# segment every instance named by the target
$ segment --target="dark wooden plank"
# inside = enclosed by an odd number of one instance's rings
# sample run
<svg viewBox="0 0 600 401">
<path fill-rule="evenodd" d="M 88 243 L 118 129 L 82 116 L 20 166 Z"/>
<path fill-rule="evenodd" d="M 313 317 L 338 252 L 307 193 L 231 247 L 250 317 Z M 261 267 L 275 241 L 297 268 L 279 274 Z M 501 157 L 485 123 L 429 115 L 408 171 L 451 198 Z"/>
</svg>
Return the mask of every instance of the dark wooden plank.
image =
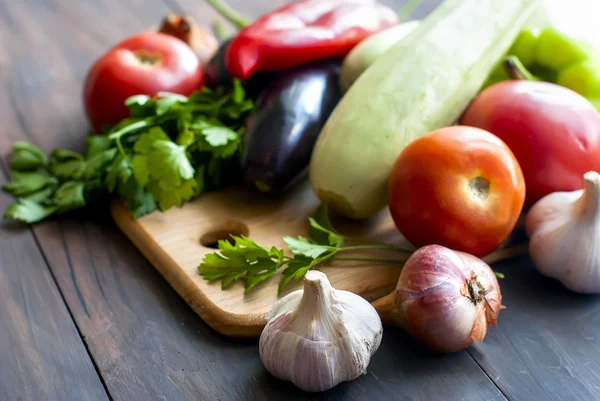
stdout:
<svg viewBox="0 0 600 401">
<path fill-rule="evenodd" d="M 65 266 L 54 270 L 61 287 L 69 298 L 69 303 L 113 397 L 118 400 L 154 399 L 184 400 L 207 399 L 238 400 L 247 399 L 271 400 L 281 394 L 292 400 L 306 398 L 292 386 L 273 379 L 261 366 L 255 341 L 242 342 L 222 337 L 206 326 L 174 292 L 143 258 L 113 226 L 102 226 L 102 221 L 109 216 L 91 216 L 83 214 L 60 222 L 57 235 L 55 223 L 45 224 L 38 229 L 42 244 L 52 266 Z M 399 330 L 386 327 L 383 345 L 375 357 L 367 375 L 356 382 L 343 385 L 332 392 L 314 399 L 371 399 L 435 399 L 443 392 L 449 399 L 482 400 L 504 398 L 466 353 L 443 356 L 427 353 Z"/>
<path fill-rule="evenodd" d="M 511 400 L 540 400 L 557 401 L 568 400 L 591 401 L 600 399 L 600 297 L 580 295 L 569 292 L 558 282 L 540 275 L 527 257 L 516 262 L 496 267 L 507 276 L 501 282 L 504 303 L 508 308 L 500 313 L 499 326 L 491 331 L 485 342 L 470 349 L 470 353 Z"/>
<path fill-rule="evenodd" d="M 111 395 L 116 400 L 245 400 L 303 399 L 328 400 L 354 399 L 401 400 L 441 399 L 450 400 L 505 400 L 503 396 L 467 353 L 441 356 L 423 350 L 398 329 L 386 328 L 382 347 L 375 357 L 367 375 L 352 383 L 344 384 L 330 392 L 310 396 L 297 390 L 291 385 L 272 378 L 262 367 L 255 342 L 235 341 L 218 335 L 202 322 L 110 221 L 106 208 L 99 207 L 38 225 L 33 229 L 73 315 Z M 199 21 L 209 22 L 217 14 L 201 3 L 181 0 L 149 1 L 135 0 L 122 5 L 119 0 L 91 0 L 72 2 L 66 7 L 58 0 L 11 2 L 0 2 L 0 37 L 12 57 L 0 60 L 4 76 L 0 76 L 6 90 L 3 96 L 8 110 L 16 116 L 0 134 L 0 151 L 6 152 L 10 142 L 19 139 L 31 140 L 47 149 L 57 146 L 79 148 L 82 144 L 86 127 L 79 102 L 81 80 L 90 63 L 108 46 L 127 35 L 154 24 L 172 3 L 174 11 L 188 11 Z M 236 6 L 255 17 L 273 5 L 263 0 L 250 2 L 236 1 Z M 49 60 L 48 66 L 39 60 Z"/>
<path fill-rule="evenodd" d="M 108 397 L 86 349 L 30 230 L 23 226 L 2 222 L 0 228 L 0 397 L 2 401 L 24 400 L 46 401 L 71 400 L 108 401 Z M 12 199 L 7 195 L 0 192 L 0 208 L 4 209 Z M 0 120 L 7 122 L 4 104 L 0 100 Z M 0 187 L 6 182 L 3 172 L 0 168 Z"/>
</svg>

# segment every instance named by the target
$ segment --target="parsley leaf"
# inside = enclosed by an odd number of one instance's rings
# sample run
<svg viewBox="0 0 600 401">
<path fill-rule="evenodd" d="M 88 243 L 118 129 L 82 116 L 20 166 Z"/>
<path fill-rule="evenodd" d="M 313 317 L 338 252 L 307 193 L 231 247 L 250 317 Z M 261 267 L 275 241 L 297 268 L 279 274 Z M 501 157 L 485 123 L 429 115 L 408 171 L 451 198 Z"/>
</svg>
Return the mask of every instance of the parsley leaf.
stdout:
<svg viewBox="0 0 600 401">
<path fill-rule="evenodd" d="M 305 238 L 301 236 L 297 238 L 287 236 L 283 238 L 288 247 L 294 254 L 306 256 L 310 258 L 317 258 L 322 255 L 332 250 L 332 248 L 330 247 L 312 243 Z"/>
<path fill-rule="evenodd" d="M 135 108 L 138 106 L 143 106 L 147 104 L 151 99 L 152 98 L 146 95 L 141 94 L 139 95 L 130 96 L 130 97 L 126 99 L 125 104 L 129 109 L 132 115 L 133 113 L 134 115 Z"/>
<path fill-rule="evenodd" d="M 56 191 L 54 195 L 54 201 L 58 211 L 63 212 L 81 207 L 85 205 L 84 190 L 84 182 L 68 181 L 61 185 Z"/>
<path fill-rule="evenodd" d="M 233 100 L 236 104 L 240 104 L 244 102 L 246 94 L 241 81 L 238 79 L 234 79 L 233 82 Z"/>
<path fill-rule="evenodd" d="M 73 160 L 82 160 L 84 159 L 82 155 L 73 151 L 65 149 L 56 149 L 51 152 L 49 158 L 51 163 L 56 163 Z"/>
<path fill-rule="evenodd" d="M 156 101 L 156 113 L 158 116 L 163 115 L 170 111 L 176 104 L 181 103 L 185 103 L 189 100 L 187 97 L 177 94 L 165 92 L 158 93 L 160 98 Z"/>
<path fill-rule="evenodd" d="M 83 155 L 64 149 L 56 149 L 49 155 L 49 173 L 61 180 L 65 180 L 78 178 L 85 170 L 85 161 Z"/>
<path fill-rule="evenodd" d="M 268 249 L 245 237 L 232 236 L 234 244 L 224 240 L 218 242 L 219 252 L 207 254 L 198 268 L 200 274 L 209 281 L 221 280 L 222 288 L 226 288 L 240 279 L 244 279 L 247 292 L 270 277 L 281 267 L 285 266 L 279 286 L 279 293 L 283 290 L 291 280 L 299 280 L 312 268 L 331 259 L 338 252 L 343 249 L 339 246 L 312 242 L 301 236 L 295 238 L 287 236 L 283 238 L 290 251 L 294 254 L 293 258 L 285 256 L 283 250 L 274 247 Z M 326 209 L 317 213 L 317 217 L 332 228 L 326 229 L 317 224 L 315 220 L 311 218 L 315 225 L 321 227 L 317 231 L 322 234 L 325 229 L 327 238 L 331 233 L 342 238 L 341 234 L 336 234 L 331 224 L 326 221 L 323 213 L 327 213 Z M 336 236 L 335 244 L 339 242 Z"/>
<path fill-rule="evenodd" d="M 22 221 L 26 223 L 33 223 L 38 222 L 53 214 L 57 210 L 56 206 L 44 206 L 32 200 L 25 199 L 21 199 L 8 207 L 5 211 L 3 218 Z"/>
<path fill-rule="evenodd" d="M 20 199 L 29 200 L 34 202 L 46 204 L 50 203 L 50 199 L 51 199 L 56 189 L 56 185 L 50 185 L 45 188 L 20 198 Z"/>
<path fill-rule="evenodd" d="M 149 117 L 154 115 L 156 111 L 156 101 L 146 95 L 136 95 L 130 97 L 126 99 L 125 104 L 129 109 L 131 116 L 140 118 Z"/>
<path fill-rule="evenodd" d="M 338 232 L 333 226 L 330 220 L 327 205 L 323 202 L 318 208 L 315 214 L 314 218 L 309 218 L 310 225 L 309 232 L 310 236 L 316 243 L 324 245 L 329 245 L 337 247 L 341 247 L 344 243 L 345 237 Z"/>
<path fill-rule="evenodd" d="M 312 268 L 313 259 L 309 257 L 301 255 L 296 255 L 293 260 L 288 263 L 287 267 L 282 274 L 283 276 L 281 280 L 278 288 L 278 292 L 281 293 L 289 283 L 292 280 L 298 280 L 304 277 L 308 271 Z"/>
<path fill-rule="evenodd" d="M 131 96 L 125 103 L 130 112 L 130 116 L 104 131 L 105 135 L 90 134 L 86 140 L 87 150 L 82 154 L 64 149 L 56 149 L 47 156 L 36 146 L 22 142 L 15 142 L 9 162 L 13 180 L 3 188 L 17 197 L 17 202 L 8 209 L 4 217 L 31 222 L 38 221 L 51 215 L 84 206 L 87 202 L 110 193 L 118 194 L 127 204 L 135 218 L 159 209 L 164 210 L 181 205 L 206 191 L 219 188 L 230 183 L 239 176 L 239 155 L 247 120 L 254 110 L 254 104 L 247 99 L 239 81 L 233 88 L 201 89 L 188 97 L 172 93 L 160 93 L 154 97 L 143 95 Z M 251 288 L 267 276 L 266 271 L 252 273 L 248 283 Z"/>
<path fill-rule="evenodd" d="M 246 283 L 246 292 L 250 291 L 253 287 L 272 276 L 276 271 L 285 266 L 277 292 L 281 293 L 292 280 L 301 280 L 308 271 L 331 261 L 368 261 L 380 263 L 402 264 L 406 259 L 352 258 L 336 258 L 340 252 L 373 249 L 403 253 L 405 257 L 412 252 L 394 245 L 369 240 L 351 239 L 344 236 L 333 227 L 329 218 L 326 205 L 322 205 L 317 211 L 314 218 L 309 218 L 312 241 L 301 236 L 296 238 L 288 236 L 282 238 L 294 257 L 285 256 L 283 250 L 275 248 L 268 249 L 259 245 L 245 237 L 233 237 L 235 244 L 225 241 L 218 241 L 219 252 L 207 254 L 198 268 L 200 274 L 207 280 L 221 280 L 222 288 L 226 288 L 240 279 L 244 279 Z M 366 244 L 358 246 L 343 246 L 345 241 Z"/>
<path fill-rule="evenodd" d="M 117 154 L 117 148 L 111 148 L 97 153 L 85 162 L 85 177 L 88 179 L 101 176 L 105 173 L 107 166 L 112 163 L 115 158 Z"/>
<path fill-rule="evenodd" d="M 67 161 L 61 162 L 50 165 L 49 172 L 61 180 L 75 179 L 80 177 L 80 175 L 84 172 L 85 168 L 85 162 L 82 160 L 71 160 Z"/>
<path fill-rule="evenodd" d="M 42 151 L 42 150 L 35 146 L 26 142 L 18 141 L 13 144 L 12 149 L 12 153 L 8 163 L 10 168 L 15 171 L 36 170 L 46 166 L 48 162 L 46 155 Z"/>
<path fill-rule="evenodd" d="M 150 176 L 148 164 L 148 159 L 146 155 L 137 154 L 133 156 L 131 163 L 132 167 L 132 171 L 136 180 L 142 185 L 147 185 Z"/>
<path fill-rule="evenodd" d="M 133 218 L 138 218 L 151 212 L 156 210 L 157 206 L 152 194 L 146 191 L 144 187 L 138 183 L 131 174 L 128 179 L 124 181 L 117 181 L 116 189 L 121 198 L 123 199 L 132 213 Z"/>
<path fill-rule="evenodd" d="M 193 178 L 185 181 L 178 186 L 167 186 L 167 189 L 161 185 L 159 181 L 151 181 L 147 186 L 148 191 L 152 194 L 159 206 L 163 211 L 175 206 L 180 207 L 185 202 L 191 199 L 195 193 L 196 182 Z"/>
<path fill-rule="evenodd" d="M 160 187 L 166 189 L 177 187 L 181 185 L 182 180 L 186 180 L 191 179 L 194 175 L 194 169 L 187 157 L 185 147 L 180 146 L 171 141 L 160 140 L 154 143 L 152 148 L 148 155 L 148 159 L 152 162 L 148 165 L 151 178 L 159 182 Z"/>
<path fill-rule="evenodd" d="M 238 134 L 230 128 L 223 126 L 215 126 L 211 127 L 203 128 L 202 133 L 207 141 L 212 147 L 217 147 L 225 145 L 231 141 L 238 139 Z"/>
<path fill-rule="evenodd" d="M 132 168 L 128 160 L 121 155 L 117 155 L 110 166 L 107 169 L 107 173 L 105 181 L 109 192 L 113 192 L 119 182 L 126 183 L 129 179 L 133 173 Z"/>
<path fill-rule="evenodd" d="M 40 172 L 19 172 L 13 171 L 12 174 L 13 181 L 6 183 L 2 188 L 16 197 L 20 197 L 32 194 L 48 186 L 58 184 L 59 182 L 56 178 Z"/>
<path fill-rule="evenodd" d="M 135 143 L 134 148 L 135 152 L 144 154 L 150 151 L 155 142 L 162 140 L 168 141 L 170 139 L 163 129 L 159 127 L 154 127 L 149 129 L 146 133 L 141 135 Z"/>
<path fill-rule="evenodd" d="M 245 291 L 248 292 L 258 284 L 271 276 L 284 263 L 284 256 L 283 251 L 276 248 L 267 249 L 259 245 L 255 242 L 244 236 L 231 236 L 235 243 L 233 244 L 223 239 L 218 242 L 220 253 L 215 253 L 207 254 L 198 268 L 199 273 L 207 280 L 212 281 L 222 279 L 222 289 L 227 288 L 240 279 L 245 279 Z"/>
<path fill-rule="evenodd" d="M 180 133 L 177 137 L 176 141 L 175 141 L 177 145 L 184 146 L 192 145 L 190 144 L 194 141 L 195 137 L 194 133 L 188 128 L 188 127 L 186 123 L 185 126 L 181 128 L 180 129 Z"/>
<path fill-rule="evenodd" d="M 92 133 L 87 137 L 86 143 L 88 147 L 86 157 L 88 159 L 90 159 L 99 153 L 109 149 L 111 146 L 111 142 L 107 136 L 97 135 Z"/>
<path fill-rule="evenodd" d="M 135 178 L 141 185 L 146 186 L 148 191 L 152 194 L 154 199 L 162 210 L 166 210 L 174 206 L 180 206 L 185 202 L 189 200 L 196 194 L 197 182 L 194 178 L 195 171 L 187 155 L 185 146 L 181 146 L 171 141 L 167 135 L 161 128 L 156 127 L 151 129 L 145 134 L 141 135 L 134 146 L 135 154 L 132 159 L 132 167 Z"/>
<path fill-rule="evenodd" d="M 313 218 L 309 218 L 310 228 L 309 232 L 311 235 L 311 237 L 321 244 L 325 243 L 326 244 L 337 247 L 341 247 L 344 243 L 345 237 L 337 232 L 329 229 L 322 226 Z"/>
<path fill-rule="evenodd" d="M 136 153 L 135 154 L 132 159 L 132 163 L 133 173 L 138 182 L 142 185 L 146 185 L 150 178 L 149 155 L 155 143 L 159 141 L 168 141 L 169 139 L 168 135 L 159 127 L 154 127 L 144 134 L 140 135 L 133 148 Z"/>
</svg>

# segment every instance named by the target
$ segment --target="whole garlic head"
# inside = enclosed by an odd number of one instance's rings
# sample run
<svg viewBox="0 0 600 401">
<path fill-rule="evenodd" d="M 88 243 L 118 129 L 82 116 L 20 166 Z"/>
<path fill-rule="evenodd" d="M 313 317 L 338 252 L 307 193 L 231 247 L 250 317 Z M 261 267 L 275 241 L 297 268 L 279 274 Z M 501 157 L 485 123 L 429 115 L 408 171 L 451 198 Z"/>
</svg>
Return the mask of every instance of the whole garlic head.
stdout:
<svg viewBox="0 0 600 401">
<path fill-rule="evenodd" d="M 539 271 L 545 275 L 559 280 L 570 290 L 581 293 L 600 293 L 600 175 L 595 172 L 589 172 L 584 175 L 584 189 L 571 192 L 559 192 L 548 195 L 537 202 L 531 209 L 526 220 L 526 230 L 530 238 L 529 251 L 531 258 Z"/>
<path fill-rule="evenodd" d="M 309 270 L 304 279 L 304 289 L 293 292 L 278 301 L 270 314 L 271 318 L 261 334 L 259 347 L 261 359 L 266 369 L 277 378 L 292 382 L 300 389 L 311 392 L 325 391 L 344 381 L 352 380 L 364 374 L 372 356 L 378 348 L 381 342 L 383 330 L 381 321 L 375 309 L 366 300 L 351 292 L 333 289 L 324 273 Z"/>
</svg>

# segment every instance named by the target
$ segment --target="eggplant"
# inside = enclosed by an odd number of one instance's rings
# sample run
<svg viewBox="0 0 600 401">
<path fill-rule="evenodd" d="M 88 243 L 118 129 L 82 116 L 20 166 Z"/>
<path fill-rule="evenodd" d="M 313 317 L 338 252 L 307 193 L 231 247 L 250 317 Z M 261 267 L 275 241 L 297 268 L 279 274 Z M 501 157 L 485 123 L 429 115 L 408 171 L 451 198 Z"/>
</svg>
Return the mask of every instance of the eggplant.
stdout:
<svg viewBox="0 0 600 401">
<path fill-rule="evenodd" d="M 230 86 L 233 78 L 228 72 L 225 67 L 225 54 L 227 47 L 231 41 L 231 38 L 221 44 L 205 68 L 206 85 L 212 88 L 220 86 Z"/>
<path fill-rule="evenodd" d="M 275 193 L 284 191 L 298 182 L 306 173 L 312 151 L 321 130 L 329 116 L 341 98 L 339 79 L 341 60 L 329 59 L 279 72 L 257 99 L 257 112 L 248 120 L 242 155 L 243 180 L 246 184 L 262 192 Z"/>
<path fill-rule="evenodd" d="M 204 71 L 206 79 L 206 85 L 210 88 L 214 89 L 220 86 L 228 88 L 232 87 L 233 83 L 233 76 L 229 73 L 225 67 L 225 55 L 227 47 L 231 41 L 231 38 L 221 44 L 218 49 L 205 67 Z M 263 72 L 254 75 L 246 81 L 241 82 L 244 88 L 248 97 L 255 101 L 265 87 L 272 81 L 276 74 L 275 73 Z"/>
</svg>

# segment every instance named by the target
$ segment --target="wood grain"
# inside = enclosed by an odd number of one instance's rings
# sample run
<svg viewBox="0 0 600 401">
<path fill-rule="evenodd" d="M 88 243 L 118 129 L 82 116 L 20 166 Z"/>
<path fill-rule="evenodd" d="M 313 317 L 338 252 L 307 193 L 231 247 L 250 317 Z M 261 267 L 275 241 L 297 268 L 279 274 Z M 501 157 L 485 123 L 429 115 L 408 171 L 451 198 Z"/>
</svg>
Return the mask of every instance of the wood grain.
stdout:
<svg viewBox="0 0 600 401">
<path fill-rule="evenodd" d="M 505 279 L 500 280 L 506 310 L 501 311 L 498 326 L 492 329 L 484 343 L 470 348 L 468 352 L 473 356 L 509 399 L 521 401 L 532 400 L 544 400 L 553 401 L 572 400 L 591 401 L 600 399 L 600 296 L 581 295 L 570 292 L 557 281 L 541 276 L 526 256 L 512 264 L 500 264 L 495 268 L 505 274 Z"/>
<path fill-rule="evenodd" d="M 38 225 L 34 229 L 39 243 L 112 398 L 119 401 L 158 400 L 305 400 L 436 399 L 441 394 L 449 394 L 452 398 L 477 401 L 485 399 L 500 400 L 505 399 L 466 352 L 446 357 L 429 354 L 398 330 L 390 328 L 368 374 L 357 381 L 345 384 L 325 394 L 308 395 L 270 376 L 260 362 L 255 342 L 235 341 L 218 335 L 197 316 L 111 222 L 107 209 L 99 206 Z M 156 1 L 83 0 L 66 4 L 59 0 L 34 1 L 14 2 L 0 1 L 0 39 L 11 57 L 1 58 L 1 78 L 4 91 L 3 104 L 15 117 L 6 121 L 0 134 L 0 150 L 5 155 L 12 141 L 19 139 L 30 140 L 48 150 L 57 146 L 79 149 L 85 138 L 86 125 L 79 102 L 82 78 L 90 63 L 108 46 L 125 36 L 157 23 L 167 9 L 167 5 Z M 199 21 L 209 22 L 214 13 L 200 2 L 190 2 L 185 9 Z M 252 15 L 258 15 L 272 7 L 269 1 L 236 1 L 235 6 L 249 7 Z"/>
<path fill-rule="evenodd" d="M 266 323 L 266 316 L 275 302 L 279 299 L 278 288 L 281 272 L 255 288 L 248 294 L 244 294 L 244 287 L 241 281 L 222 291 L 219 281 L 210 283 L 199 275 L 197 267 L 206 254 L 214 252 L 217 240 L 228 239 L 230 235 L 245 235 L 263 246 L 287 249 L 283 236 L 308 236 L 307 222 L 320 204 L 307 181 L 282 198 L 274 199 L 237 189 L 233 189 L 205 194 L 198 199 L 179 208 L 164 212 L 155 212 L 134 221 L 128 210 L 121 202 L 115 201 L 112 205 L 112 215 L 117 225 L 158 270 L 185 301 L 212 327 L 223 334 L 235 337 L 258 337 Z M 371 301 L 387 295 L 396 285 L 401 268 L 401 263 L 393 265 L 359 262 L 330 263 L 319 267 L 328 277 L 334 288 L 353 292 Z M 335 222 L 337 229 L 350 238 L 367 238 L 408 248 L 412 247 L 397 231 L 387 210 L 367 222 L 352 222 L 341 220 Z M 390 252 L 363 252 L 349 253 L 343 257 L 378 257 L 389 259 L 405 260 L 409 255 Z M 485 259 L 490 263 L 519 252 L 526 251 L 526 247 L 504 249 L 490 255 Z M 281 296 L 302 287 L 300 282 L 291 282 Z"/>
<path fill-rule="evenodd" d="M 266 322 L 265 317 L 278 297 L 278 284 L 281 277 L 280 272 L 245 296 L 242 281 L 223 291 L 219 282 L 208 283 L 198 274 L 197 267 L 205 254 L 215 252 L 214 248 L 203 246 L 208 238 L 210 243 L 215 243 L 217 239 L 229 239 L 229 234 L 249 236 L 253 240 L 268 247 L 275 246 L 286 249 L 282 236 L 307 236 L 307 218 L 313 214 L 319 203 L 307 183 L 282 200 L 269 199 L 239 190 L 231 190 L 207 194 L 179 209 L 174 209 L 164 213 L 153 213 L 138 220 L 133 220 L 128 211 L 120 202 L 114 202 L 112 210 L 116 223 L 153 264 L 189 305 L 212 327 L 223 334 L 239 337 L 258 337 Z M 351 262 L 322 268 L 335 288 L 352 291 L 371 301 L 386 294 L 395 286 L 400 270 L 400 265 L 382 265 Z M 370 224 L 351 224 L 341 228 L 344 234 L 354 237 L 365 237 L 395 243 L 402 241 L 388 213 Z M 285 293 L 300 288 L 301 283 L 292 282 Z M 386 258 L 406 258 L 403 254 L 387 253 Z"/>
<path fill-rule="evenodd" d="M 34 227 L 35 235 L 113 401 L 160 400 L 420 400 L 505 400 L 504 393 L 512 400 L 597 400 L 598 333 L 600 326 L 597 298 L 571 295 L 554 282 L 540 277 L 526 259 L 497 269 L 508 275 L 501 283 L 507 309 L 500 314 L 499 327 L 491 329 L 485 343 L 451 356 L 428 353 L 399 329 L 386 326 L 383 341 L 370 366 L 367 375 L 322 394 L 309 395 L 268 375 L 260 362 L 255 341 L 229 340 L 209 328 L 115 227 L 106 208 L 99 205 Z M 128 35 L 156 24 L 168 9 L 193 15 L 197 20 L 209 24 L 217 15 L 199 0 L 71 0 L 0 0 L 0 119 L 0 152 L 5 155 L 14 139 L 30 140 L 48 150 L 57 146 L 81 150 L 87 128 L 80 104 L 81 82 L 91 62 L 108 47 Z M 27 400 L 79 400 L 91 395 L 80 390 L 88 383 L 95 389 L 94 379 L 83 380 L 87 369 L 79 366 L 78 337 L 62 332 L 73 325 L 60 312 L 44 309 L 46 316 L 30 313 L 32 332 L 21 326 L 7 328 L 6 293 L 12 297 L 21 288 L 19 282 L 10 281 L 10 292 L 0 291 L 0 400 Z M 0 231 L 0 275 L 10 270 L 10 277 L 28 277 L 33 285 L 22 289 L 26 297 L 17 298 L 22 311 L 36 302 L 51 305 L 57 294 L 48 296 L 48 271 L 30 276 L 22 267 L 22 262 L 42 268 L 30 235 L 11 231 L 6 239 L 4 226 Z M 75 394 L 41 393 L 59 360 L 67 366 Z M 239 0 L 229 2 L 249 15 L 255 16 L 279 4 L 282 0 Z M 32 353 L 40 355 L 40 375 L 29 376 Z M 424 16 L 439 0 L 426 0 L 415 15 Z M 383 0 L 398 9 L 404 0 Z"/>
<path fill-rule="evenodd" d="M 65 400 L 108 401 L 108 397 L 44 260 L 30 230 L 3 221 L 0 225 L 0 400 L 25 400 L 48 401 Z M 4 209 L 9 203 L 10 197 L 0 192 L 0 208 Z M 0 187 L 6 182 L 0 168 Z M 0 119 L 6 114 L 0 110 Z"/>
</svg>

